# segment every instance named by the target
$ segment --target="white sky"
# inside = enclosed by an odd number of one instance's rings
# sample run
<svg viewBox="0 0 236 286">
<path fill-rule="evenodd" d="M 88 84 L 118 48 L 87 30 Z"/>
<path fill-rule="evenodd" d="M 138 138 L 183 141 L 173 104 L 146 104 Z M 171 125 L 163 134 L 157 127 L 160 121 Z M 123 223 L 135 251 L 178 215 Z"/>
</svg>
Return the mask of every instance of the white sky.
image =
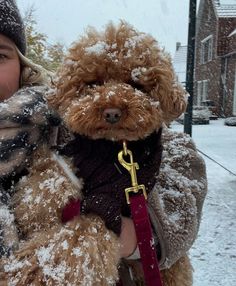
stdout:
<svg viewBox="0 0 236 286">
<path fill-rule="evenodd" d="M 65 0 L 61 1 L 55 0 L 17 0 L 18 5 L 22 13 L 33 4 L 36 10 L 35 16 L 38 23 L 38 30 L 48 35 L 49 42 L 61 41 L 68 46 L 79 37 L 79 35 L 83 34 L 85 29 L 89 24 L 100 29 L 111 20 L 116 22 L 120 19 L 124 19 L 141 31 L 152 34 L 167 51 L 174 55 L 177 40 L 186 46 L 187 41 L 189 0 Z"/>
</svg>

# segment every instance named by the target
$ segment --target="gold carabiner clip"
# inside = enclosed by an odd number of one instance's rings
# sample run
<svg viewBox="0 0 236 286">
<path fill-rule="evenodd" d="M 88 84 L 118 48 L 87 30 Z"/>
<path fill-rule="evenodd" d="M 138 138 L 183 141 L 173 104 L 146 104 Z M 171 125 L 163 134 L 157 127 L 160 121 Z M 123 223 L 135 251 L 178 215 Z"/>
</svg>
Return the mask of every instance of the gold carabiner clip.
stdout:
<svg viewBox="0 0 236 286">
<path fill-rule="evenodd" d="M 137 178 L 136 170 L 140 169 L 138 163 L 134 162 L 133 159 L 133 155 L 131 151 L 127 149 L 127 146 L 126 141 L 123 141 L 123 150 L 118 153 L 118 160 L 122 166 L 126 169 L 127 169 L 130 174 L 132 187 L 128 188 L 125 189 L 127 204 L 130 204 L 129 194 L 130 192 L 137 193 L 141 190 L 145 198 L 146 199 L 147 199 L 147 195 L 145 187 L 142 183 L 142 185 L 138 185 Z M 125 161 L 124 157 L 122 156 L 129 156 L 130 160 L 130 162 Z"/>
</svg>

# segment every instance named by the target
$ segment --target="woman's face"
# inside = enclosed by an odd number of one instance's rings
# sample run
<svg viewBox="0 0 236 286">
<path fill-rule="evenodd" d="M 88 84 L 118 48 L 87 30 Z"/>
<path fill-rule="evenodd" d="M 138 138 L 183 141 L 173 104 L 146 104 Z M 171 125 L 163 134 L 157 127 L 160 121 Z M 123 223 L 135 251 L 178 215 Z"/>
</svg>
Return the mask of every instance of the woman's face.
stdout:
<svg viewBox="0 0 236 286">
<path fill-rule="evenodd" d="M 15 48 L 15 44 L 8 38 L 0 33 L 0 102 L 6 99 L 11 97 L 19 88 L 20 76 L 20 61 L 17 52 Z"/>
</svg>

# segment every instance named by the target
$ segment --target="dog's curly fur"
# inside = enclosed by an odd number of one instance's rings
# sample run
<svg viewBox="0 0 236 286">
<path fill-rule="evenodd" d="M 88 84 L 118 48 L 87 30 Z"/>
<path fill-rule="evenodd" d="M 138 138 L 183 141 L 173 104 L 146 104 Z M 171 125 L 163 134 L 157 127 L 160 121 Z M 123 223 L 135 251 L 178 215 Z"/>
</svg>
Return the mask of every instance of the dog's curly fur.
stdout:
<svg viewBox="0 0 236 286">
<path fill-rule="evenodd" d="M 137 140 L 145 137 L 161 126 L 163 122 L 169 122 L 176 118 L 186 109 L 186 96 L 182 87 L 177 83 L 169 55 L 159 48 L 158 44 L 151 36 L 138 32 L 127 24 L 122 22 L 118 28 L 113 25 L 109 25 L 104 33 L 99 33 L 92 29 L 88 31 L 87 35 L 72 47 L 63 67 L 57 86 L 57 93 L 50 101 L 63 117 L 69 129 L 74 132 L 88 136 L 93 139 L 102 138 L 116 140 Z M 120 109 L 122 113 L 121 121 L 111 127 L 103 118 L 103 111 L 111 107 Z"/>
<path fill-rule="evenodd" d="M 138 32 L 126 23 L 122 21 L 117 27 L 112 24 L 108 25 L 104 33 L 99 33 L 94 29 L 90 28 L 85 36 L 78 42 L 73 45 L 59 72 L 56 84 L 56 92 L 49 97 L 48 101 L 59 113 L 70 131 L 87 136 L 92 139 L 125 140 L 129 141 L 143 139 L 161 127 L 163 123 L 168 123 L 179 116 L 184 110 L 186 106 L 186 94 L 176 80 L 169 55 L 162 50 L 151 36 Z M 14 257 L 7 259 L 1 264 L 6 268 L 1 278 L 2 285 L 6 285 L 4 281 L 15 281 L 16 285 L 109 285 L 117 279 L 117 266 L 119 259 L 119 250 L 117 237 L 110 231 L 106 229 L 102 221 L 98 218 L 90 216 L 77 218 L 65 225 L 60 224 L 61 210 L 71 197 L 80 198 L 82 194 L 73 185 L 51 157 L 50 152 L 41 149 L 37 155 L 44 158 L 42 162 L 34 164 L 31 173 L 26 181 L 19 184 L 17 193 L 14 199 L 16 218 L 22 232 L 26 239 Z M 187 286 L 191 285 L 191 266 L 187 258 L 176 262 L 172 269 L 163 271 L 162 275 L 165 286 Z M 104 120 L 104 110 L 114 108 L 121 110 L 120 120 L 115 124 L 111 124 Z M 57 192 L 53 192 L 41 184 L 50 178 L 58 178 L 57 174 L 65 179 L 54 184 Z M 40 254 L 43 250 L 54 254 L 42 266 L 41 262 L 44 258 Z M 65 265 L 69 266 L 70 271 L 63 270 L 63 276 L 59 275 L 60 269 L 64 269 Z M 17 263 L 15 268 L 9 267 L 15 260 Z M 85 280 L 87 274 L 92 275 L 90 281 Z M 74 249 L 78 248 L 83 254 L 75 253 Z M 87 244 L 81 241 L 86 237 Z M 45 269 L 51 270 L 47 273 Z"/>
</svg>

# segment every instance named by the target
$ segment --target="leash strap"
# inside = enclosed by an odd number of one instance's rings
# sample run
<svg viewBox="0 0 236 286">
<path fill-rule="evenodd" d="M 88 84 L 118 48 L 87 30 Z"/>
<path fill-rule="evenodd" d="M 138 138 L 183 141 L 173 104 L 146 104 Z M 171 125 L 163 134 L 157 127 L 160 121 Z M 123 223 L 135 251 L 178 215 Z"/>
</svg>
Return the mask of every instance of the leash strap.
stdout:
<svg viewBox="0 0 236 286">
<path fill-rule="evenodd" d="M 129 197 L 130 201 L 130 205 L 132 217 L 134 224 L 140 253 L 145 280 L 147 286 L 162 286 L 161 278 L 158 263 L 157 256 L 154 244 L 154 240 L 152 236 L 151 225 L 148 214 L 146 200 L 143 194 L 137 194 Z"/>
<path fill-rule="evenodd" d="M 118 154 L 118 160 L 123 167 L 130 173 L 131 181 L 132 186 L 125 189 L 125 192 L 127 204 L 130 204 L 132 218 L 134 222 L 137 240 L 141 258 L 145 281 L 147 286 L 162 286 L 161 278 L 159 269 L 158 264 L 157 256 L 154 244 L 154 240 L 152 236 L 151 225 L 148 214 L 146 202 L 147 196 L 146 189 L 143 184 L 138 184 L 136 170 L 138 170 L 139 166 L 137 162 L 134 162 L 133 155 L 131 151 L 127 149 L 126 141 L 123 141 L 123 149 Z"/>
<path fill-rule="evenodd" d="M 62 223 L 66 223 L 71 220 L 75 217 L 80 215 L 80 200 L 73 199 L 72 198 L 68 204 L 63 208 L 62 213 L 61 219 Z"/>
</svg>

